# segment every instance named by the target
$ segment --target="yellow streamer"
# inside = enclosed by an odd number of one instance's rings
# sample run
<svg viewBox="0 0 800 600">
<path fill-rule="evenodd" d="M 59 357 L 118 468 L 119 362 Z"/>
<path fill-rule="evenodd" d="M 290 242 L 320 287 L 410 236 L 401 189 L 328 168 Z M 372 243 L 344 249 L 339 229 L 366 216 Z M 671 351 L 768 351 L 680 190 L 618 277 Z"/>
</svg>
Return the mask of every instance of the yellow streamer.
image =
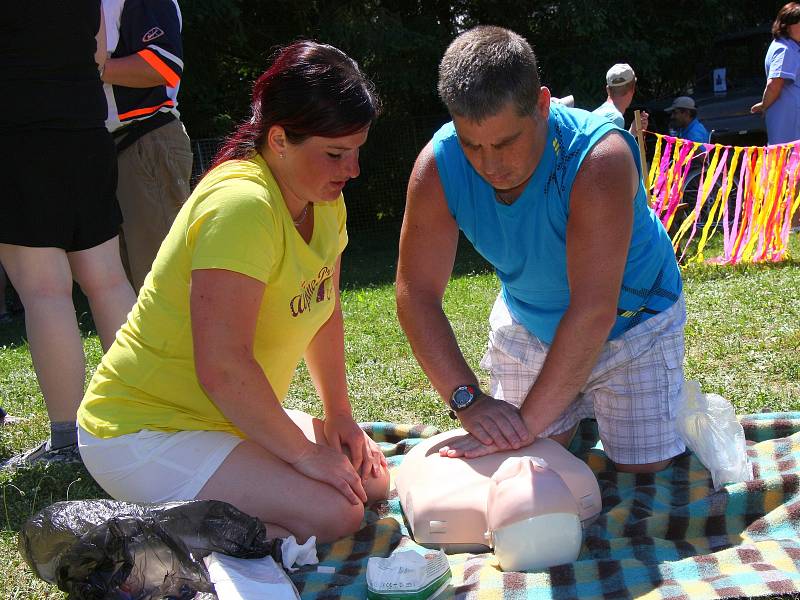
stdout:
<svg viewBox="0 0 800 600">
<path fill-rule="evenodd" d="M 780 260 L 788 256 L 787 238 L 792 217 L 800 207 L 800 143 L 766 147 L 737 147 L 717 145 L 711 146 L 657 134 L 655 152 L 647 178 L 648 194 L 651 205 L 658 207 L 658 214 L 667 229 L 673 231 L 672 242 L 676 252 L 681 248 L 689 261 L 698 262 L 705 260 L 704 251 L 716 232 L 722 229 L 724 218 L 730 228 L 724 242 L 724 255 L 714 262 L 729 263 L 771 261 Z M 702 168 L 703 180 L 697 196 L 683 198 L 686 181 L 681 172 L 695 172 Z M 678 201 L 689 208 L 683 215 L 677 211 L 667 217 L 670 202 L 674 203 L 676 190 L 680 195 Z M 661 160 L 668 142 L 673 144 L 668 168 L 662 169 Z M 694 247 L 690 246 L 698 230 L 693 226 L 702 213 L 706 217 Z M 679 161 L 686 144 L 693 144 L 684 161 Z M 674 219 L 682 219 L 676 228 L 672 228 Z M 739 220 L 733 221 L 737 210 Z M 707 147 L 709 152 L 697 152 Z M 718 167 L 721 173 L 714 178 Z M 691 161 L 691 169 L 684 168 Z"/>
</svg>

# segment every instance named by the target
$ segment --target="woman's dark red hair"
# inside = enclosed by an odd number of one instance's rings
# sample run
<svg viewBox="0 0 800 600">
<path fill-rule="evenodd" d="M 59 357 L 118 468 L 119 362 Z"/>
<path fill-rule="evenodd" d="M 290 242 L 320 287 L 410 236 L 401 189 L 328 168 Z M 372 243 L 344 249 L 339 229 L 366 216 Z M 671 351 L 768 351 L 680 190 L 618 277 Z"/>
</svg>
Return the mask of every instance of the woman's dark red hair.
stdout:
<svg viewBox="0 0 800 600">
<path fill-rule="evenodd" d="M 229 136 L 214 158 L 212 168 L 228 160 L 248 158 L 262 147 L 270 127 L 278 125 L 284 128 L 289 142 L 297 144 L 312 136 L 339 137 L 354 134 L 373 122 L 380 112 L 380 103 L 372 83 L 360 70 L 356 62 L 335 47 L 303 39 L 278 50 L 271 65 L 256 81 L 253 88 L 250 117 Z"/>
</svg>

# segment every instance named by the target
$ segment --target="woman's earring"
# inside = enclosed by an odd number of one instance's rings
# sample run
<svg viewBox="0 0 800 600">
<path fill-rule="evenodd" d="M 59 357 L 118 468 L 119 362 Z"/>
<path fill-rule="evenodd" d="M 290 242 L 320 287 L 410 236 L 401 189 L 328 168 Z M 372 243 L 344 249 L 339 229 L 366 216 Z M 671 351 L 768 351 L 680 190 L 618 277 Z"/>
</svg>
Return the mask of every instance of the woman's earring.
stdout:
<svg viewBox="0 0 800 600">
<path fill-rule="evenodd" d="M 285 158 L 285 154 L 284 153 L 280 153 L 279 156 L 282 160 L 283 159 Z"/>
</svg>

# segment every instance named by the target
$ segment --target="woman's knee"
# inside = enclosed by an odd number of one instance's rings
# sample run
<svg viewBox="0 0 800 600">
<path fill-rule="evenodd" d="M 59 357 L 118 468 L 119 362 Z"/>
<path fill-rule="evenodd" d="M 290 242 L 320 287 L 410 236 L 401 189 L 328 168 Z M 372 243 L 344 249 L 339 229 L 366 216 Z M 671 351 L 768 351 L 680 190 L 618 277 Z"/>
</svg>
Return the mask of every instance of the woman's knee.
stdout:
<svg viewBox="0 0 800 600">
<path fill-rule="evenodd" d="M 127 278 L 120 258 L 117 237 L 87 250 L 74 252 L 69 254 L 69 261 L 75 280 L 88 297 L 106 292 L 119 286 L 127 285 Z"/>
<path fill-rule="evenodd" d="M 364 506 L 360 504 L 356 505 L 351 504 L 343 495 L 337 493 L 338 498 L 331 499 L 324 510 L 316 511 L 316 522 L 309 523 L 310 535 L 316 535 L 318 541 L 323 543 L 337 540 L 351 535 L 359 529 L 364 517 Z"/>
<path fill-rule="evenodd" d="M 365 483 L 365 490 L 367 494 L 369 504 L 387 499 L 389 490 L 390 480 L 390 476 L 388 468 L 381 467 L 380 474 L 376 477 L 369 477 Z"/>
<path fill-rule="evenodd" d="M 49 299 L 67 296 L 71 299 L 73 278 L 66 252 L 57 248 L 31 248 L 0 244 L 1 250 L 0 255 L 8 277 L 22 300 L 23 304 L 40 299 Z"/>
<path fill-rule="evenodd" d="M 80 272 L 75 274 L 75 279 L 82 291 L 90 300 L 99 296 L 130 285 L 121 266 L 119 269 L 112 268 L 84 269 Z"/>
<path fill-rule="evenodd" d="M 33 272 L 26 273 L 12 282 L 18 294 L 23 305 L 28 309 L 36 303 L 68 302 L 72 303 L 73 280 L 70 272 L 66 271 L 62 273 L 52 273 L 42 276 Z"/>
</svg>

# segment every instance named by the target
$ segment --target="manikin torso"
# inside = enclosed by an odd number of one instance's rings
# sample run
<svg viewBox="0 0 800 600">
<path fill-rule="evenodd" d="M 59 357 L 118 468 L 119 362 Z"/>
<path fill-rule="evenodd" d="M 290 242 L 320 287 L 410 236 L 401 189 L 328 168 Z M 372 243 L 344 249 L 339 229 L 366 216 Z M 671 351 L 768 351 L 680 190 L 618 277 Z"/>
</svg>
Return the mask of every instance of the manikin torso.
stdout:
<svg viewBox="0 0 800 600">
<path fill-rule="evenodd" d="M 486 532 L 495 529 L 499 518 L 507 526 L 510 519 L 516 521 L 562 512 L 575 514 L 584 527 L 595 518 L 602 508 L 601 496 L 597 480 L 590 468 L 558 443 L 548 439 L 539 439 L 529 446 L 515 451 L 501 452 L 473 459 L 440 457 L 438 449 L 466 433 L 462 428 L 437 435 L 415 446 L 405 457 L 396 477 L 396 485 L 400 501 L 416 542 L 426 546 L 443 548 L 447 552 L 487 552 L 492 544 L 492 536 Z M 507 499 L 502 510 L 503 516 L 498 510 L 500 496 Z M 494 500 L 494 514 L 487 515 L 487 507 Z M 537 537 L 543 541 L 540 528 Z M 517 456 L 517 461 L 505 461 Z M 525 457 L 538 457 L 529 461 Z"/>
</svg>

